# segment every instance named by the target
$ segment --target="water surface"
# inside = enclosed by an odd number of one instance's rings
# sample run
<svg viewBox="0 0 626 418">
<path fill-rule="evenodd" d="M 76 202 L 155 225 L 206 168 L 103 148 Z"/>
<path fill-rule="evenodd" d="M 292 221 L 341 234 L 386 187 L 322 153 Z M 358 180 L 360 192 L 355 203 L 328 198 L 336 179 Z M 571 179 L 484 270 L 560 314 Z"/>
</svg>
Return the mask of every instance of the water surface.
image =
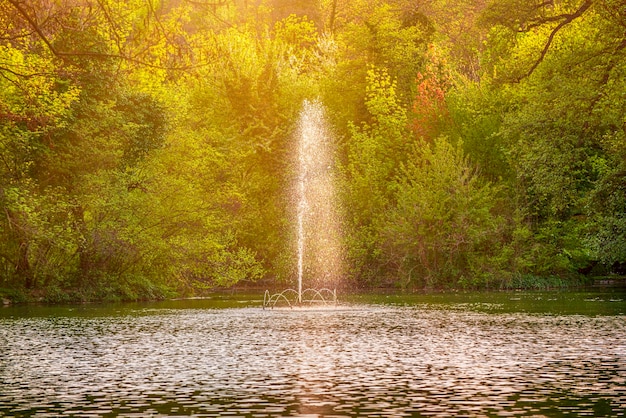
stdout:
<svg viewBox="0 0 626 418">
<path fill-rule="evenodd" d="M 330 309 L 260 309 L 261 298 L 240 297 L 144 304 L 94 305 L 59 307 L 15 307 L 0 309 L 0 416 L 148 416 L 183 415 L 206 416 L 335 416 L 626 416 L 626 304 L 620 293 L 508 293 L 469 295 L 357 296 L 349 303 Z"/>
</svg>

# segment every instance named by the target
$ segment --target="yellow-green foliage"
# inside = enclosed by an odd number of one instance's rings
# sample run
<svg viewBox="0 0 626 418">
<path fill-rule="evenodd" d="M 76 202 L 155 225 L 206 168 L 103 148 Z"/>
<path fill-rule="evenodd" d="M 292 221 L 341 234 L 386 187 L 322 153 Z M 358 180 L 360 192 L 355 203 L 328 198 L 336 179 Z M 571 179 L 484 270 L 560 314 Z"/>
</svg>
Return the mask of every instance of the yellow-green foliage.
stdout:
<svg viewBox="0 0 626 418">
<path fill-rule="evenodd" d="M 560 284 L 581 272 L 609 273 L 626 264 L 626 63 L 625 10 L 620 0 L 532 2 L 516 0 L 414 2 L 405 0 L 294 2 L 290 11 L 271 2 L 218 2 L 210 7 L 197 2 L 86 0 L 82 2 L 34 0 L 26 3 L 10 0 L 0 6 L 0 288 L 51 300 L 155 298 L 262 280 L 276 282 L 292 280 L 295 269 L 293 230 L 294 131 L 303 98 L 319 98 L 325 105 L 334 138 L 350 278 L 354 284 L 430 287 L 470 287 L 510 285 L 521 277 L 557 277 Z"/>
</svg>

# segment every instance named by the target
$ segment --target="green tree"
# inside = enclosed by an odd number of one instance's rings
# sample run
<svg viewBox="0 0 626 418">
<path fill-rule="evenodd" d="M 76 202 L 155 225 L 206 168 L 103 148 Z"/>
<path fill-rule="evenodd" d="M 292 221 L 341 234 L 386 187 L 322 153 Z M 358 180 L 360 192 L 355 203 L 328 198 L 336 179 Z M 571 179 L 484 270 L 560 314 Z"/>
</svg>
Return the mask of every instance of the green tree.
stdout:
<svg viewBox="0 0 626 418">
<path fill-rule="evenodd" d="M 346 209 L 347 214 L 349 250 L 354 275 L 368 283 L 384 278 L 384 265 L 380 257 L 380 229 L 385 213 L 394 203 L 392 180 L 396 176 L 398 168 L 404 160 L 411 143 L 408 127 L 407 112 L 399 102 L 397 95 L 397 85 L 386 71 L 371 67 L 368 73 L 368 83 L 366 105 L 371 116 L 372 123 L 351 127 L 352 134 L 348 147 L 348 160 L 344 167 L 344 186 L 343 200 L 350 203 Z"/>
<path fill-rule="evenodd" d="M 68 125 L 71 114 L 71 106 L 78 100 L 79 88 L 68 84 L 59 74 L 61 70 L 50 55 L 37 53 L 41 43 L 30 37 L 17 25 L 7 25 L 8 30 L 1 35 L 13 41 L 0 44 L 0 200 L 3 216 L 0 222 L 0 262 L 2 275 L 0 282 L 7 286 L 22 284 L 30 289 L 36 287 L 43 277 L 49 275 L 53 264 L 58 263 L 62 253 L 68 250 L 66 232 L 68 225 L 63 212 L 68 208 L 64 202 L 56 202 L 54 197 L 58 196 L 59 190 L 42 183 L 37 175 L 39 166 L 47 159 L 55 144 L 53 139 L 56 132 Z M 1 19 L 7 21 L 8 17 L 4 14 Z M 53 239 L 58 234 L 59 240 Z"/>
<path fill-rule="evenodd" d="M 498 250 L 497 235 L 502 225 L 502 220 L 492 212 L 496 202 L 496 191 L 491 185 L 482 183 L 467 157 L 463 153 L 461 143 L 454 148 L 446 138 L 438 138 L 432 146 L 424 142 L 416 144 L 395 182 L 397 205 L 389 211 L 384 229 L 384 256 L 387 263 L 393 266 L 393 276 L 397 278 L 402 286 L 418 286 L 431 287 L 486 284 L 496 279 L 501 267 L 497 263 Z"/>
</svg>

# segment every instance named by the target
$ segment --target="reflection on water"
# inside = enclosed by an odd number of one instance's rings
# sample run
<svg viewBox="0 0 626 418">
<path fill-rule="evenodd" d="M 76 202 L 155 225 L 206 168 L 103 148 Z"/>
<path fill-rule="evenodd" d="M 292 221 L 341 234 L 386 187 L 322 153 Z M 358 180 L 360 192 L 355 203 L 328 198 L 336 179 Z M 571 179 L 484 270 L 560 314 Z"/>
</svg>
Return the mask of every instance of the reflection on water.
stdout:
<svg viewBox="0 0 626 418">
<path fill-rule="evenodd" d="M 263 310 L 259 308 L 201 309 L 134 309 L 118 315 L 0 316 L 0 415 L 11 416 L 148 416 L 171 415 L 222 416 L 431 416 L 623 416 L 626 405 L 626 318 L 622 315 L 598 316 L 481 312 L 474 309 L 384 305 L 352 305 L 330 310 Z"/>
</svg>

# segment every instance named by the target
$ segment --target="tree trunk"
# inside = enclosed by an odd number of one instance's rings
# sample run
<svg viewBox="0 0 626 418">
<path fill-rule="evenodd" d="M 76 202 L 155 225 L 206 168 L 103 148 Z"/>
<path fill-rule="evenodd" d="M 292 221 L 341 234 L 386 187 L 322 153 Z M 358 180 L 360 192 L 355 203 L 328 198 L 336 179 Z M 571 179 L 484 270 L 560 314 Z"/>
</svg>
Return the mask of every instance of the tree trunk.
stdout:
<svg viewBox="0 0 626 418">
<path fill-rule="evenodd" d="M 33 289 L 36 284 L 34 276 L 29 262 L 28 255 L 29 245 L 28 241 L 24 239 L 20 239 L 18 250 L 18 254 L 16 264 L 16 269 L 15 269 L 18 279 L 23 279 L 25 287 L 28 289 Z"/>
<path fill-rule="evenodd" d="M 334 33 L 334 28 L 336 16 L 337 0 L 333 0 L 331 10 L 331 14 L 329 20 L 329 29 L 331 33 Z"/>
</svg>

